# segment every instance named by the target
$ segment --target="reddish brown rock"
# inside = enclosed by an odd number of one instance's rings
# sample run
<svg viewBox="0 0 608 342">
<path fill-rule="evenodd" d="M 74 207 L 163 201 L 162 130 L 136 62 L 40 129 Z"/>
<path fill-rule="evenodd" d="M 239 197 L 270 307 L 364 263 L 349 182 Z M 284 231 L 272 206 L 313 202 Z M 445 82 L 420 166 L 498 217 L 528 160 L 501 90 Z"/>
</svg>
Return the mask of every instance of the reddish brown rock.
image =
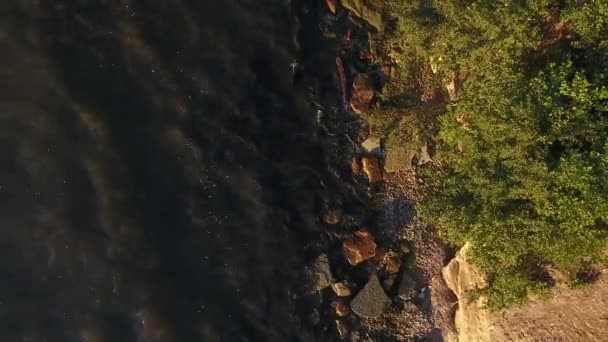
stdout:
<svg viewBox="0 0 608 342">
<path fill-rule="evenodd" d="M 377 182 L 383 180 L 383 172 L 378 159 L 374 157 L 363 157 L 362 160 L 362 167 L 368 179 L 371 183 Z"/>
<path fill-rule="evenodd" d="M 370 103 L 374 96 L 374 90 L 372 86 L 372 83 L 368 75 L 360 73 L 356 75 L 353 81 L 353 87 L 350 105 L 353 111 L 359 114 L 365 114 L 369 109 Z"/>
<path fill-rule="evenodd" d="M 326 0 L 326 4 L 328 8 L 328 9 L 332 14 L 336 14 L 336 12 L 337 0 Z"/>
<path fill-rule="evenodd" d="M 350 311 L 349 307 L 345 302 L 340 300 L 335 300 L 331 305 L 334 310 L 335 314 L 339 317 L 343 317 L 347 315 Z"/>
<path fill-rule="evenodd" d="M 341 222 L 342 216 L 342 212 L 338 209 L 328 209 L 323 213 L 322 218 L 323 222 L 330 225 L 335 225 Z"/>
<path fill-rule="evenodd" d="M 359 230 L 349 239 L 343 242 L 343 250 L 348 261 L 352 265 L 356 265 L 362 262 L 375 256 L 377 246 L 374 237 L 368 232 L 364 230 Z"/>
</svg>

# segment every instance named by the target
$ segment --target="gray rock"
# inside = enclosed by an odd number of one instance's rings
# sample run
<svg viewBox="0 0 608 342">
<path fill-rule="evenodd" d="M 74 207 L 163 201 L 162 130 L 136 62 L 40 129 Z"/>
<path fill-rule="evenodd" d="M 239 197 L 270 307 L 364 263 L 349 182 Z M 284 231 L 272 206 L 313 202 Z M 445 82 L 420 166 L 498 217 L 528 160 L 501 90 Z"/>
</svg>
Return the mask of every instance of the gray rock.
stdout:
<svg viewBox="0 0 608 342">
<path fill-rule="evenodd" d="M 381 141 L 379 138 L 375 138 L 371 137 L 373 138 L 369 138 L 362 143 L 362 147 L 366 152 L 374 154 L 381 155 Z"/>
<path fill-rule="evenodd" d="M 351 295 L 351 291 L 347 284 L 344 282 L 340 282 L 338 283 L 334 283 L 332 284 L 332 288 L 336 294 L 337 296 L 342 297 L 350 296 Z"/>
<path fill-rule="evenodd" d="M 331 285 L 332 276 L 329 262 L 328 258 L 326 254 L 321 254 L 316 260 L 312 267 L 309 270 L 309 274 L 311 281 L 311 291 L 315 292 L 319 291 Z"/>
<path fill-rule="evenodd" d="M 336 320 L 335 322 L 336 326 L 340 339 L 344 339 L 348 336 L 349 332 L 349 329 L 347 324 L 345 320 Z"/>
<path fill-rule="evenodd" d="M 401 282 L 399 286 L 399 297 L 404 300 L 406 300 L 410 298 L 414 292 L 415 282 L 413 278 L 408 274 L 407 273 L 403 273 Z"/>
<path fill-rule="evenodd" d="M 432 161 L 432 159 L 429 154 L 427 144 L 425 144 L 421 147 L 420 152 L 418 164 L 422 165 Z"/>
<path fill-rule="evenodd" d="M 364 287 L 356 296 L 351 303 L 351 308 L 358 316 L 366 318 L 371 318 L 380 316 L 385 310 L 390 302 L 390 298 L 386 294 L 379 280 L 377 275 L 373 275 Z"/>
</svg>

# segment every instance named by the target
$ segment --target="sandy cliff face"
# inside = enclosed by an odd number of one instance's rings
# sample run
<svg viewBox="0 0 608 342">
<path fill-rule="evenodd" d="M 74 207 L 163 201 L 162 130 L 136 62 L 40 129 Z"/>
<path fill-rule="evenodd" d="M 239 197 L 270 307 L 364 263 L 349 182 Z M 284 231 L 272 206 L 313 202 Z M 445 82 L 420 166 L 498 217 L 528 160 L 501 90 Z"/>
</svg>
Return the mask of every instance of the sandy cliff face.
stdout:
<svg viewBox="0 0 608 342">
<path fill-rule="evenodd" d="M 470 302 L 466 297 L 466 292 L 485 285 L 484 275 L 470 262 L 467 255 L 470 250 L 470 245 L 466 244 L 443 270 L 443 276 L 447 285 L 456 295 L 458 308 L 455 315 L 455 323 L 457 334 L 446 336 L 446 340 L 464 342 L 507 341 L 608 341 L 608 272 L 604 269 L 599 280 L 590 288 L 582 290 L 572 290 L 563 285 L 559 285 L 554 289 L 552 298 L 548 301 L 532 298 L 527 305 L 496 313 L 491 313 L 484 308 L 485 298 Z"/>
<path fill-rule="evenodd" d="M 468 254 L 470 250 L 470 244 L 466 244 L 456 255 L 454 259 L 443 269 L 442 273 L 447 285 L 455 294 L 458 299 L 458 308 L 455 315 L 455 324 L 457 331 L 457 336 L 448 336 L 447 339 L 453 341 L 495 341 L 498 337 L 496 333 L 492 334 L 491 318 L 489 313 L 483 308 L 485 304 L 486 299 L 482 297 L 476 300 L 472 301 L 467 298 L 466 293 L 470 290 L 484 287 L 486 283 L 484 276 L 477 268 L 468 261 Z"/>
</svg>

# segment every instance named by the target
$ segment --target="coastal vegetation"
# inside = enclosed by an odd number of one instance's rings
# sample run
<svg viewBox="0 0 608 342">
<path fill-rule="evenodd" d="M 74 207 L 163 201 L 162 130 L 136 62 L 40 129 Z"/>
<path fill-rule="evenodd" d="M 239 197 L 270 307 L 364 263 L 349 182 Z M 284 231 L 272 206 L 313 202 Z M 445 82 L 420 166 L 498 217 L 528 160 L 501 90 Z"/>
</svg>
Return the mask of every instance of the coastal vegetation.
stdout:
<svg viewBox="0 0 608 342">
<path fill-rule="evenodd" d="M 523 303 L 529 296 L 546 294 L 556 281 L 556 274 L 564 275 L 574 287 L 593 280 L 593 266 L 604 262 L 608 238 L 608 2 L 601 0 L 501 0 L 460 1 L 456 0 L 384 0 L 385 30 L 379 34 L 378 45 L 391 65 L 390 78 L 375 109 L 367 118 L 373 132 L 386 138 L 388 146 L 405 146 L 410 149 L 427 143 L 436 146 L 435 162 L 422 168 L 427 194 L 416 210 L 423 221 L 434 226 L 445 241 L 456 246 L 471 242 L 473 260 L 488 276 L 489 286 L 480 292 L 487 296 L 490 308 L 497 309 Z M 443 99 L 421 88 L 446 90 Z"/>
</svg>

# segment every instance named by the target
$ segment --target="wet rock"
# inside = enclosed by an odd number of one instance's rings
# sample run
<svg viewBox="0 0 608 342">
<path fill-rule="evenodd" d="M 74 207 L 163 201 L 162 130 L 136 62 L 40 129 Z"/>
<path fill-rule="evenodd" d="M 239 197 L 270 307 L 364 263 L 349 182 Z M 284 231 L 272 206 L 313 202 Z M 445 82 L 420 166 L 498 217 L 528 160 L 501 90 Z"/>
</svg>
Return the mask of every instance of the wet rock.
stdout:
<svg viewBox="0 0 608 342">
<path fill-rule="evenodd" d="M 402 279 L 399 285 L 399 297 L 404 300 L 407 300 L 413 295 L 415 286 L 415 282 L 414 280 L 408 273 L 404 272 L 402 276 Z"/>
<path fill-rule="evenodd" d="M 356 75 L 353 81 L 353 87 L 350 105 L 353 111 L 359 114 L 365 114 L 369 109 L 370 103 L 374 96 L 374 91 L 370 77 L 368 75 L 360 73 Z"/>
<path fill-rule="evenodd" d="M 362 167 L 360 158 L 355 156 L 355 157 L 352 158 L 351 163 L 351 168 L 352 172 L 354 175 L 358 175 L 361 171 Z"/>
<path fill-rule="evenodd" d="M 349 239 L 343 242 L 343 250 L 346 257 L 348 261 L 351 265 L 356 265 L 366 260 L 375 256 L 376 250 L 376 243 L 374 237 L 368 232 L 364 230 L 359 230 Z"/>
<path fill-rule="evenodd" d="M 311 279 L 311 291 L 315 292 L 319 291 L 331 285 L 332 276 L 329 262 L 328 258 L 326 254 L 323 254 L 318 257 L 313 265 L 309 271 L 309 275 Z"/>
<path fill-rule="evenodd" d="M 377 1 L 351 0 L 341 0 L 342 4 L 345 8 L 349 10 L 354 14 L 365 21 L 370 25 L 380 32 L 384 31 L 384 23 L 382 18 L 382 14 L 380 6 L 375 4 Z"/>
<path fill-rule="evenodd" d="M 346 321 L 342 319 L 343 320 L 336 320 L 335 322 L 337 331 L 340 338 L 341 339 L 345 339 L 348 337 L 349 333 L 350 330 Z"/>
<path fill-rule="evenodd" d="M 378 138 L 371 137 L 364 141 L 362 144 L 363 149 L 368 153 L 380 155 L 381 153 L 381 140 Z"/>
<path fill-rule="evenodd" d="M 356 296 L 351 303 L 351 309 L 359 316 L 365 318 L 371 318 L 380 316 L 386 309 L 390 302 L 390 298 L 386 294 L 380 283 L 377 275 L 373 275 L 364 287 Z"/>
<path fill-rule="evenodd" d="M 383 180 L 383 172 L 380 166 L 379 160 L 377 158 L 369 157 L 363 157 L 362 160 L 362 166 L 365 173 L 370 183 L 374 183 Z"/>
<path fill-rule="evenodd" d="M 330 13 L 335 14 L 336 14 L 337 0 L 326 0 L 326 4 Z"/>
<path fill-rule="evenodd" d="M 342 218 L 342 214 L 341 210 L 337 209 L 328 209 L 323 213 L 322 218 L 323 222 L 330 225 L 335 225 L 340 223 Z"/>
<path fill-rule="evenodd" d="M 339 317 L 343 317 L 347 315 L 350 311 L 349 307 L 348 306 L 345 302 L 339 300 L 335 300 L 331 305 L 334 310 L 335 314 Z"/>
<path fill-rule="evenodd" d="M 331 285 L 333 289 L 337 296 L 342 297 L 350 296 L 351 295 L 351 291 L 347 284 L 344 282 L 340 282 L 338 283 L 334 283 Z"/>
</svg>

